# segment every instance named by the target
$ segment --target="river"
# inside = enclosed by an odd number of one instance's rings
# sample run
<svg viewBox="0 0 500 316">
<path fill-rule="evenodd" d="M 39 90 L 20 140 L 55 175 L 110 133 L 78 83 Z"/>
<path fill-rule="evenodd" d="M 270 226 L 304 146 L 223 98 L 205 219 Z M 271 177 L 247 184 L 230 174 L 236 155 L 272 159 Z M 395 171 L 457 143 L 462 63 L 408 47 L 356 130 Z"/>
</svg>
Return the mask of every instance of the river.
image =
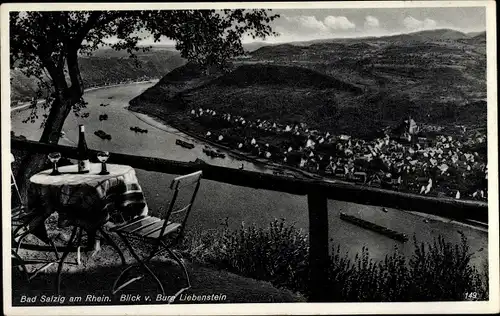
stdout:
<svg viewBox="0 0 500 316">
<path fill-rule="evenodd" d="M 198 157 L 209 163 L 235 168 L 244 164 L 245 169 L 263 172 L 272 172 L 263 165 L 259 165 L 226 155 L 225 159 L 207 157 L 201 152 L 204 144 L 172 128 L 155 121 L 147 116 L 134 113 L 126 109 L 130 100 L 154 84 L 150 82 L 122 85 L 87 91 L 83 97 L 88 102 L 87 109 L 90 114 L 87 118 L 76 117 L 72 112 L 68 117 L 63 128 L 67 136 L 59 142 L 69 146 L 78 140 L 78 124 L 84 124 L 86 128 L 86 138 L 88 146 L 93 149 L 183 161 L 194 161 Z M 330 214 L 329 218 L 330 236 L 336 245 L 340 245 L 341 251 L 348 252 L 351 257 L 360 252 L 363 246 L 367 246 L 371 257 L 378 260 L 393 252 L 396 246 L 404 255 L 412 255 L 414 247 L 411 239 L 404 244 L 340 220 L 339 215 L 341 211 L 376 223 L 411 236 L 415 235 L 418 241 L 430 242 L 441 233 L 448 241 L 459 242 L 461 237 L 458 231 L 462 231 L 468 239 L 471 250 L 474 254 L 472 260 L 475 266 L 481 270 L 488 253 L 488 234 L 486 230 L 435 217 L 430 218 L 422 215 L 394 209 L 383 212 L 380 207 L 362 205 L 331 200 L 328 205 Z M 239 227 L 243 221 L 246 226 L 253 223 L 259 226 L 265 226 L 274 219 L 284 219 L 307 232 L 308 226 L 307 201 L 305 197 L 270 191 L 239 187 L 207 180 L 203 180 L 189 223 L 190 228 L 198 230 L 217 228 L 227 216 L 231 227 Z M 168 187 L 174 175 L 136 170 L 140 182 L 152 213 L 164 209 L 168 199 Z M 32 140 L 37 140 L 41 134 L 40 119 L 35 124 L 21 122 L 29 114 L 29 108 L 11 113 L 12 130 L 18 135 L 23 135 Z M 176 139 L 182 139 L 197 145 L 191 150 L 175 145 Z M 102 140 L 93 133 L 97 130 L 102 130 L 111 135 L 113 140 Z M 148 129 L 148 133 L 135 133 L 129 129 L 133 126 Z M 108 114 L 108 121 L 99 121 L 100 114 Z M 110 105 L 102 107 L 101 103 Z"/>
</svg>

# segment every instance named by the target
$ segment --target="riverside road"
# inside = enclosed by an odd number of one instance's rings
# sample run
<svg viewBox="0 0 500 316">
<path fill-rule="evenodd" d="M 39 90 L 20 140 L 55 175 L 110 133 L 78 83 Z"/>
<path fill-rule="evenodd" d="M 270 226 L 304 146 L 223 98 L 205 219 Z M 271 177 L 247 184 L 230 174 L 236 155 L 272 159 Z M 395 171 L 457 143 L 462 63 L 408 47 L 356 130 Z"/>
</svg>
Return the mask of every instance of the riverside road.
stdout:
<svg viewBox="0 0 500 316">
<path fill-rule="evenodd" d="M 146 116 L 133 113 L 126 109 L 130 100 L 155 84 L 150 82 L 123 85 L 87 91 L 84 96 L 88 104 L 84 111 L 91 113 L 87 118 L 77 117 L 72 113 L 67 119 L 63 129 L 66 134 L 65 138 L 60 140 L 60 144 L 76 146 L 78 139 L 78 124 L 84 124 L 86 128 L 86 138 L 89 148 L 100 150 L 184 161 L 194 161 L 197 157 L 208 163 L 237 168 L 243 164 L 245 169 L 263 172 L 272 172 L 263 166 L 231 157 L 210 159 L 202 151 L 204 144 L 187 136 L 173 128 L 161 124 Z M 368 247 L 370 255 L 373 259 L 381 260 L 397 246 L 400 252 L 406 255 L 412 255 L 414 247 L 411 236 L 415 235 L 418 241 L 432 242 L 434 237 L 442 234 L 449 241 L 460 242 L 459 230 L 464 233 L 474 254 L 473 263 L 479 270 L 483 270 L 483 263 L 487 260 L 488 246 L 488 232 L 483 229 L 475 228 L 440 218 L 411 213 L 400 210 L 388 209 L 385 213 L 381 208 L 330 200 L 329 205 L 329 218 L 330 236 L 335 244 L 340 246 L 341 252 L 348 252 L 351 257 L 360 252 L 363 246 Z M 284 219 L 307 232 L 308 224 L 307 199 L 303 196 L 297 196 L 276 192 L 246 188 L 205 180 L 202 185 L 190 219 L 190 229 L 202 230 L 219 228 L 227 216 L 230 227 L 237 228 L 244 222 L 246 227 L 254 223 L 259 226 L 265 226 L 274 219 Z M 151 210 L 163 210 L 168 200 L 168 187 L 174 175 L 136 170 L 140 182 Z M 339 217 L 340 212 L 350 214 L 408 235 L 411 239 L 404 244 L 378 234 L 343 221 Z M 16 135 L 23 135 L 32 140 L 37 140 L 41 134 L 40 121 L 29 123 L 22 122 L 29 114 L 30 108 L 11 112 L 12 129 Z M 196 144 L 192 150 L 175 145 L 176 139 L 180 139 Z M 98 130 L 102 130 L 111 135 L 112 140 L 102 140 L 93 133 Z M 149 131 L 146 133 L 137 133 L 129 129 L 135 126 Z M 98 120 L 103 113 L 109 115 L 107 120 Z"/>
</svg>

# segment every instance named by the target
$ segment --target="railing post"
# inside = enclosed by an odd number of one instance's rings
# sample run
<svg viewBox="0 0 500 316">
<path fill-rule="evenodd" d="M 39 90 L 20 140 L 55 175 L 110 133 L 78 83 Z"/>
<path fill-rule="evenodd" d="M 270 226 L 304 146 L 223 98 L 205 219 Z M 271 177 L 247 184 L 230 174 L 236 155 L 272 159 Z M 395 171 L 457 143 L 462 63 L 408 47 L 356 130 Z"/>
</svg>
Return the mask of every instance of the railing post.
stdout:
<svg viewBox="0 0 500 316">
<path fill-rule="evenodd" d="M 328 300 L 329 288 L 328 276 L 329 256 L 329 240 L 328 215 L 327 196 L 319 190 L 308 193 L 309 230 L 309 282 L 308 286 L 309 292 L 309 301 L 314 302 L 325 302 Z"/>
</svg>

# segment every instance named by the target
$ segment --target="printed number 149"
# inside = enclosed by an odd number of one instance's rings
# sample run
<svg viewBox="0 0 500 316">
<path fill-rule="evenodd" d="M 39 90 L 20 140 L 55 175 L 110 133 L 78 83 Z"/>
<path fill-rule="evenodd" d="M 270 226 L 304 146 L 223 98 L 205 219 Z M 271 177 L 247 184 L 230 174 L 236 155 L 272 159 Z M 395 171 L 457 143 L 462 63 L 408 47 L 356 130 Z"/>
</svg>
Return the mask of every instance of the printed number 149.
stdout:
<svg viewBox="0 0 500 316">
<path fill-rule="evenodd" d="M 465 294 L 465 298 L 466 300 L 470 300 L 477 299 L 478 297 L 478 296 L 477 292 L 466 292 Z"/>
</svg>

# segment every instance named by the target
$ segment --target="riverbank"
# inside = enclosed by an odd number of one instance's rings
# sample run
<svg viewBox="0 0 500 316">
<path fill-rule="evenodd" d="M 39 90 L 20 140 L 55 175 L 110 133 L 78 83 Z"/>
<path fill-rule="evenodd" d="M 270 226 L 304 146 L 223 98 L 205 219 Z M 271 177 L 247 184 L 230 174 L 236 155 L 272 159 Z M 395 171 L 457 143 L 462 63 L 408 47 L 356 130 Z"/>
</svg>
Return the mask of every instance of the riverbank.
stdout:
<svg viewBox="0 0 500 316">
<path fill-rule="evenodd" d="M 453 137 L 440 135 L 429 138 L 415 136 L 410 140 L 404 139 L 395 132 L 384 135 L 373 135 L 373 139 L 351 139 L 351 135 L 333 135 L 329 132 L 309 129 L 307 123 L 296 121 L 285 123 L 267 118 L 254 120 L 246 116 L 200 107 L 196 109 L 189 107 L 188 94 L 185 98 L 177 97 L 167 100 L 144 100 L 140 97 L 133 98 L 128 109 L 156 117 L 166 124 L 187 132 L 205 141 L 253 158 L 280 166 L 314 179 L 352 183 L 362 183 L 404 192 L 431 196 L 473 200 L 487 200 L 487 186 L 485 181 L 487 172 L 486 156 L 480 144 L 486 144 L 486 135 L 481 135 Z"/>
<path fill-rule="evenodd" d="M 101 89 L 117 87 L 122 86 L 133 84 L 154 83 L 158 82 L 160 80 L 156 78 L 154 79 L 149 80 L 134 82 L 129 82 L 116 84 L 101 86 L 88 88 L 83 91 L 85 92 L 93 91 Z M 26 102 L 19 105 L 13 106 L 11 106 L 11 110 L 10 108 L 11 113 L 19 111 L 31 106 L 31 102 Z M 37 105 L 45 104 L 46 100 L 42 100 L 38 102 L 37 101 Z"/>
<path fill-rule="evenodd" d="M 216 148 L 224 151 L 239 159 L 248 161 L 256 164 L 265 166 L 272 170 L 272 171 L 285 176 L 290 176 L 298 178 L 303 178 L 316 180 L 335 181 L 333 182 L 350 183 L 321 177 L 319 176 L 300 169 L 271 162 L 262 158 L 259 158 L 248 153 L 245 153 L 221 144 L 217 143 L 198 134 L 192 132 L 176 124 L 172 124 L 172 122 L 167 122 L 159 116 L 138 107 L 129 105 L 126 109 L 133 113 L 137 117 L 141 120 L 158 128 L 162 125 L 166 125 L 171 126 L 177 130 L 197 140 L 208 144 Z M 150 120 L 145 120 L 136 114 L 142 114 L 152 119 Z"/>
</svg>

